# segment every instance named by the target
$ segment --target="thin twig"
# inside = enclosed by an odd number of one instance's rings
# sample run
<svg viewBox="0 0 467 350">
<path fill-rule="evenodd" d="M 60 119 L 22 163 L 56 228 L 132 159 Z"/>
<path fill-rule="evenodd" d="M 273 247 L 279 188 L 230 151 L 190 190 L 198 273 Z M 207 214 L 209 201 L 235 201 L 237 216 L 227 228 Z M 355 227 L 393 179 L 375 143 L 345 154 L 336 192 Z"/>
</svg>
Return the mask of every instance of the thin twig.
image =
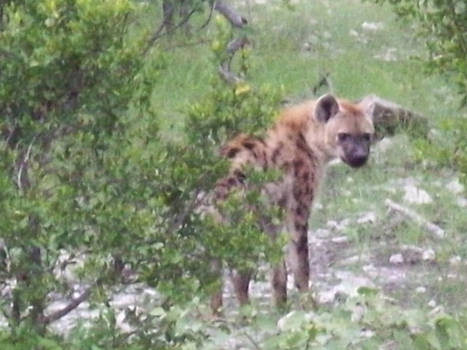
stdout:
<svg viewBox="0 0 467 350">
<path fill-rule="evenodd" d="M 149 50 L 154 44 L 157 40 L 166 35 L 171 34 L 176 30 L 182 26 L 187 23 L 190 18 L 197 10 L 196 6 L 178 23 L 170 30 L 163 33 L 162 32 L 163 29 L 166 25 L 165 21 L 160 25 L 158 29 L 149 41 L 148 45 L 144 51 L 143 53 L 146 54 Z"/>
<path fill-rule="evenodd" d="M 43 320 L 44 324 L 48 324 L 53 322 L 63 317 L 75 309 L 83 302 L 87 300 L 91 294 L 94 285 L 88 287 L 83 293 L 76 298 L 72 299 L 68 305 L 67 305 L 63 308 L 47 316 L 45 316 Z"/>
<path fill-rule="evenodd" d="M 209 15 L 206 21 L 200 26 L 200 30 L 204 29 L 210 22 L 212 17 L 213 12 L 215 4 L 215 1 L 212 1 L 210 5 L 210 8 Z"/>
<path fill-rule="evenodd" d="M 22 183 L 21 185 L 22 180 L 22 176 L 23 170 L 27 164 L 29 160 L 32 148 L 32 146 L 36 138 L 36 136 L 34 136 L 30 144 L 29 145 L 25 156 L 21 162 L 20 169 L 19 167 L 17 178 L 17 184 L 19 189 L 22 190 Z"/>
<path fill-rule="evenodd" d="M 193 197 L 189 203 L 181 213 L 173 220 L 171 225 L 169 227 L 168 231 L 169 233 L 178 228 L 182 225 L 188 216 L 188 215 L 192 213 L 193 211 L 198 205 L 202 200 L 204 198 L 200 198 L 199 195 L 202 191 L 203 190 L 199 189 L 194 193 Z"/>
<path fill-rule="evenodd" d="M 252 343 L 255 348 L 255 349 L 260 350 L 261 350 L 261 348 L 257 342 L 245 331 L 244 333 L 243 331 L 243 335 Z"/>
<path fill-rule="evenodd" d="M 445 238 L 445 231 L 438 226 L 428 221 L 413 210 L 406 208 L 397 203 L 396 203 L 389 199 L 385 199 L 385 203 L 389 208 L 398 212 L 411 219 L 431 233 L 437 238 Z"/>
<path fill-rule="evenodd" d="M 219 72 L 221 76 L 227 83 L 232 84 L 236 84 L 242 81 L 242 79 L 232 72 L 230 66 L 233 58 L 237 51 L 243 48 L 250 43 L 246 35 L 238 38 L 234 39 L 228 43 L 226 50 L 227 56 L 221 64 L 219 68 Z"/>
<path fill-rule="evenodd" d="M 214 9 L 218 11 L 220 13 L 234 26 L 239 28 L 243 28 L 244 26 L 248 24 L 248 20 L 244 17 L 236 12 L 233 8 L 221 1 L 216 1 L 214 7 Z"/>
</svg>

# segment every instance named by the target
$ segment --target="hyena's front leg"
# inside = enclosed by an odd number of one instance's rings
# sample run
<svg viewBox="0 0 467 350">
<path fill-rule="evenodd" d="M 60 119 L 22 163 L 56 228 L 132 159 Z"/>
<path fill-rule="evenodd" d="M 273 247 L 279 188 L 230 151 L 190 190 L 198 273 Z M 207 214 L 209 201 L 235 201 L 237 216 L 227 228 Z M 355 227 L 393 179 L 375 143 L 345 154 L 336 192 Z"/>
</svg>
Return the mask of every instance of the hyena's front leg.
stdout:
<svg viewBox="0 0 467 350">
<path fill-rule="evenodd" d="M 218 315 L 221 313 L 223 304 L 223 279 L 222 262 L 218 259 L 212 259 L 210 264 L 210 268 L 212 273 L 218 280 L 219 285 L 218 285 L 216 290 L 212 293 L 211 298 L 211 302 L 210 304 L 213 315 Z"/>
</svg>

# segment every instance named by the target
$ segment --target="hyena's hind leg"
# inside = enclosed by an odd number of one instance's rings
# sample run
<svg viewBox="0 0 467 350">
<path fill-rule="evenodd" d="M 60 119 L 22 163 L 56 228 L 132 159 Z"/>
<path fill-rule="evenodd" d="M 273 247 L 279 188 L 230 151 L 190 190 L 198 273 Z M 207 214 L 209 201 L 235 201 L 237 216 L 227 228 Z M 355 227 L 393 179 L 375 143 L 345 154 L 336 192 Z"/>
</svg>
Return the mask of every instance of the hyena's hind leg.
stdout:
<svg viewBox="0 0 467 350">
<path fill-rule="evenodd" d="M 285 260 L 281 259 L 279 263 L 273 267 L 271 279 L 272 290 L 272 294 L 273 302 L 275 306 L 280 308 L 286 305 L 287 299 L 287 270 Z"/>
<path fill-rule="evenodd" d="M 285 306 L 287 299 L 287 269 L 285 259 L 281 257 L 280 261 L 276 262 L 272 267 L 270 280 L 272 289 L 272 297 L 274 305 L 279 308 Z M 270 219 L 262 218 L 261 223 L 264 232 L 268 234 L 272 241 L 278 241 L 279 236 L 285 229 L 284 224 L 274 225 Z M 277 198 L 275 198 L 280 192 L 274 184 L 269 184 L 266 189 L 268 195 L 274 205 L 284 209 L 286 201 L 283 195 Z"/>
<path fill-rule="evenodd" d="M 249 303 L 249 288 L 250 282 L 254 271 L 232 271 L 232 281 L 235 293 L 238 301 L 241 306 L 245 305 Z"/>
</svg>

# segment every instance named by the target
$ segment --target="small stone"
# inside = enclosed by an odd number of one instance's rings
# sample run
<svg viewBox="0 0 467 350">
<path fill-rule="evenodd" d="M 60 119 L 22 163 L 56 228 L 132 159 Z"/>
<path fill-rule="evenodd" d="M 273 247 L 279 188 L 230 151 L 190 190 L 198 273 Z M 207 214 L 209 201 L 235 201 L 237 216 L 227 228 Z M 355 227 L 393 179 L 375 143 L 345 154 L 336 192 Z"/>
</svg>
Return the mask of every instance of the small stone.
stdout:
<svg viewBox="0 0 467 350">
<path fill-rule="evenodd" d="M 329 236 L 331 232 L 327 229 L 323 229 L 319 228 L 321 229 L 317 229 L 314 233 L 315 236 L 323 238 L 328 237 L 329 237 Z"/>
<path fill-rule="evenodd" d="M 313 208 L 316 210 L 320 210 L 323 209 L 323 205 L 319 202 L 313 204 Z"/>
<path fill-rule="evenodd" d="M 404 187 L 405 194 L 403 198 L 406 202 L 410 203 L 419 204 L 428 204 L 433 202 L 433 201 L 430 195 L 425 191 L 424 190 L 410 184 L 405 186 Z"/>
<path fill-rule="evenodd" d="M 353 30 L 353 29 L 349 31 L 349 33 L 350 35 L 358 38 L 359 37 L 359 33 L 355 30 Z"/>
<path fill-rule="evenodd" d="M 416 288 L 416 293 L 421 294 L 425 293 L 426 292 L 426 288 L 422 286 Z"/>
<path fill-rule="evenodd" d="M 345 219 L 340 222 L 339 222 L 332 220 L 328 221 L 326 225 L 328 227 L 331 229 L 338 231 L 342 231 L 346 229 L 346 227 L 350 224 L 350 220 L 349 219 Z"/>
<path fill-rule="evenodd" d="M 393 264 L 402 264 L 404 262 L 404 258 L 403 258 L 402 254 L 398 253 L 399 254 L 394 254 L 389 258 L 389 262 Z"/>
<path fill-rule="evenodd" d="M 431 299 L 433 300 L 431 300 L 428 302 L 428 306 L 432 307 L 432 308 L 436 307 L 437 304 L 435 300 Z"/>
<path fill-rule="evenodd" d="M 341 244 L 342 243 L 347 243 L 349 240 L 347 236 L 338 236 L 340 237 L 336 237 L 332 238 L 332 242 L 335 243 Z"/>
<path fill-rule="evenodd" d="M 454 266 L 458 266 L 461 262 L 462 261 L 461 257 L 457 255 L 458 256 L 451 257 L 449 260 L 450 265 Z"/>
<path fill-rule="evenodd" d="M 370 31 L 374 31 L 381 30 L 383 27 L 383 23 L 379 22 L 363 22 L 361 26 L 362 26 L 362 29 Z"/>
<path fill-rule="evenodd" d="M 463 193 L 464 189 L 464 186 L 460 183 L 458 178 L 455 178 L 455 179 L 448 183 L 446 186 L 447 189 L 454 194 L 458 194 Z"/>
<path fill-rule="evenodd" d="M 374 336 L 375 334 L 375 332 L 369 329 L 364 329 L 361 331 L 361 335 L 366 338 L 370 338 Z"/>
<path fill-rule="evenodd" d="M 277 323 L 277 327 L 281 330 L 285 330 L 288 322 L 296 313 L 296 311 L 291 311 L 286 315 L 279 319 Z"/>
<path fill-rule="evenodd" d="M 376 222 L 376 214 L 373 212 L 370 212 L 366 213 L 359 218 L 357 219 L 357 223 L 361 224 L 365 224 L 369 223 L 372 224 Z"/>
<path fill-rule="evenodd" d="M 425 261 L 434 261 L 435 259 L 435 254 L 434 250 L 430 248 L 430 249 L 425 250 L 422 255 L 422 259 Z"/>
<path fill-rule="evenodd" d="M 358 304 L 352 309 L 351 320 L 353 322 L 360 322 L 363 318 L 365 314 L 366 310 L 364 306 L 362 304 Z"/>
<path fill-rule="evenodd" d="M 397 53 L 397 49 L 393 48 L 389 48 L 382 54 L 374 55 L 373 57 L 380 60 L 384 61 L 389 62 L 397 61 L 398 59 L 396 53 Z"/>
<path fill-rule="evenodd" d="M 459 197 L 456 202 L 457 202 L 457 206 L 458 205 L 461 207 L 467 207 L 467 199 L 463 197 Z"/>
</svg>

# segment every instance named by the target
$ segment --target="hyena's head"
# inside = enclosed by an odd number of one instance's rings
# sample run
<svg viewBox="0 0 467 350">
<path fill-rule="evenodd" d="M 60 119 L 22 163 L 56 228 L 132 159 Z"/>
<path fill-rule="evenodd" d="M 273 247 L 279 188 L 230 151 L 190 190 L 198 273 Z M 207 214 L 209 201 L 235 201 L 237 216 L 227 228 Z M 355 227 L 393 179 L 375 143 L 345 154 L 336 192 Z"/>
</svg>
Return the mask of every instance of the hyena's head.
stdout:
<svg viewBox="0 0 467 350">
<path fill-rule="evenodd" d="M 370 146 L 374 133 L 374 128 L 371 116 L 369 115 L 370 111 L 363 106 L 346 101 L 337 100 L 334 96 L 328 94 L 319 98 L 315 105 L 314 114 L 318 121 L 324 124 L 324 134 L 325 146 L 329 153 L 334 157 L 338 157 L 347 164 L 353 167 L 359 167 L 365 164 L 368 159 L 370 150 Z"/>
</svg>

